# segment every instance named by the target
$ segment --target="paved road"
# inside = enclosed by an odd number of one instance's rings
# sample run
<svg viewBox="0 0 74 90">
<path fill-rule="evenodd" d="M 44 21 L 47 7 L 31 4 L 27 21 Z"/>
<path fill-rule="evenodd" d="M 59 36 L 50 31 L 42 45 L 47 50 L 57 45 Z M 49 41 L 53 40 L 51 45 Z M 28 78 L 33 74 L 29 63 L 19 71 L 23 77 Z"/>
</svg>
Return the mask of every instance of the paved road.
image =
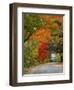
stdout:
<svg viewBox="0 0 74 90">
<path fill-rule="evenodd" d="M 48 64 L 44 64 L 37 66 L 31 70 L 32 75 L 33 74 L 46 73 L 62 73 L 63 72 L 63 68 L 62 65 L 57 64 L 53 63 L 52 64 L 46 63 Z"/>
</svg>

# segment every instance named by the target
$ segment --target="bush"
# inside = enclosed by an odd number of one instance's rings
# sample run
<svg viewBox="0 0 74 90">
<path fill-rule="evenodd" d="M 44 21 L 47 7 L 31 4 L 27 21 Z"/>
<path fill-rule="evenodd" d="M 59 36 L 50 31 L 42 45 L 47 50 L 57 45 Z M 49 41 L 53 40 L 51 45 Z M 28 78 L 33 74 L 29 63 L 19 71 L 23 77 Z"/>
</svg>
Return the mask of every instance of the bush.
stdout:
<svg viewBox="0 0 74 90">
<path fill-rule="evenodd" d="M 36 62 L 35 58 L 37 56 L 37 52 L 36 49 L 38 45 L 38 41 L 34 40 L 30 41 L 26 41 L 24 45 L 24 67 L 28 68 L 37 64 L 37 60 Z"/>
</svg>

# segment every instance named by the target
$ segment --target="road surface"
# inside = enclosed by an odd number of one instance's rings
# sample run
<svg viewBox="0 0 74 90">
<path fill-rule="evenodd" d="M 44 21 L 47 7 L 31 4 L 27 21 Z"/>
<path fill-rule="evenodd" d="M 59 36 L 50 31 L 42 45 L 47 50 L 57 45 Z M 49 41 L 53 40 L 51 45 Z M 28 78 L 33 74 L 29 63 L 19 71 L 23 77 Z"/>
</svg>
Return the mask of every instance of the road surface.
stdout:
<svg viewBox="0 0 74 90">
<path fill-rule="evenodd" d="M 50 63 L 45 63 L 47 64 L 43 64 L 35 67 L 31 69 L 31 74 L 35 74 L 44 73 L 62 73 L 63 72 L 63 68 L 62 64 Z"/>
</svg>

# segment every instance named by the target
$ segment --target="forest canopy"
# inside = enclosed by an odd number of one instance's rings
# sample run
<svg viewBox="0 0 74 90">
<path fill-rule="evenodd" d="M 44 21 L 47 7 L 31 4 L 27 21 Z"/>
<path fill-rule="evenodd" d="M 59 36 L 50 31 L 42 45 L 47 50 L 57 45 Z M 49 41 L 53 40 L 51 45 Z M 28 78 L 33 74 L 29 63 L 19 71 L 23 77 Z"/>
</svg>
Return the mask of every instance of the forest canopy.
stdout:
<svg viewBox="0 0 74 90">
<path fill-rule="evenodd" d="M 63 50 L 63 16 L 61 15 L 48 15 L 32 14 L 24 14 L 24 67 L 29 67 L 34 66 L 38 64 L 47 62 L 51 61 L 49 56 L 50 56 L 49 53 L 53 50 L 57 53 L 59 54 L 55 57 L 58 58 L 60 55 L 60 60 L 58 60 L 56 59 L 57 62 L 61 62 L 64 60 L 61 60 L 61 57 L 64 57 L 62 56 Z"/>
</svg>

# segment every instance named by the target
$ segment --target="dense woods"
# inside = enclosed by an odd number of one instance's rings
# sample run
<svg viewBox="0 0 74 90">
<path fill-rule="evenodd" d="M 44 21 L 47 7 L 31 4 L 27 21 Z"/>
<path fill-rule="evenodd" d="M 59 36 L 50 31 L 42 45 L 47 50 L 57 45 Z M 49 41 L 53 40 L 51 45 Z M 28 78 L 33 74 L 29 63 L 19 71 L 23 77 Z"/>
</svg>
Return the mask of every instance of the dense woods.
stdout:
<svg viewBox="0 0 74 90">
<path fill-rule="evenodd" d="M 25 14 L 24 17 L 24 67 L 27 68 L 33 67 L 40 64 L 44 63 L 57 62 L 63 62 L 63 16 L 57 15 L 45 15 L 29 14 Z"/>
</svg>

